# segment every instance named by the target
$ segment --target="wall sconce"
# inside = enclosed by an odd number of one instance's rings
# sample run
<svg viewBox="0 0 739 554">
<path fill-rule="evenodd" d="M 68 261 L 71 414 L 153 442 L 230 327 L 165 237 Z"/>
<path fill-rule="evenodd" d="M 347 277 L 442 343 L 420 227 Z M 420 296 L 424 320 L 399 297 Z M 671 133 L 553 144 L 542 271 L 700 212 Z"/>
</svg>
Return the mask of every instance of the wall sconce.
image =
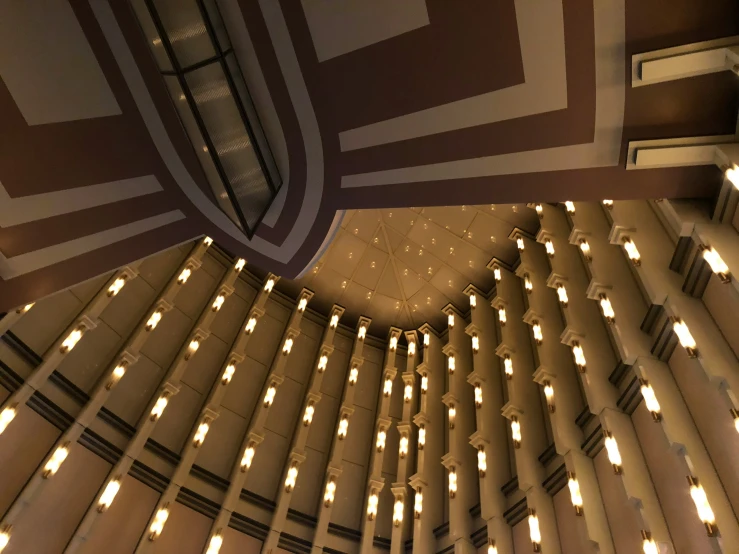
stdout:
<svg viewBox="0 0 739 554">
<path fill-rule="evenodd" d="M 577 516 L 583 516 L 583 500 L 581 494 L 579 483 L 576 478 L 575 473 L 567 471 L 568 481 L 568 486 L 570 493 L 571 502 L 575 510 Z"/>
<path fill-rule="evenodd" d="M 163 412 L 166 407 L 168 403 L 168 399 L 169 393 L 164 391 L 160 396 L 155 403 L 150 413 L 150 421 L 156 421 L 162 416 Z"/>
<path fill-rule="evenodd" d="M 378 493 L 373 489 L 368 499 L 367 512 L 367 518 L 369 521 L 373 521 L 377 514 L 377 510 L 379 498 L 378 497 Z"/>
<path fill-rule="evenodd" d="M 544 382 L 544 392 L 549 412 L 553 414 L 556 410 L 554 400 L 554 390 L 552 385 L 550 381 L 546 380 Z"/>
<path fill-rule="evenodd" d="M 331 506 L 334 501 L 335 497 L 336 487 L 337 485 L 334 477 L 333 476 L 329 478 L 326 484 L 324 496 L 324 505 L 327 509 Z"/>
<path fill-rule="evenodd" d="M 244 473 L 249 469 L 252 463 L 255 453 L 255 449 L 256 445 L 251 441 L 247 446 L 242 457 L 241 464 L 241 472 Z"/>
<path fill-rule="evenodd" d="M 156 309 L 152 314 L 148 320 L 145 327 L 146 331 L 152 331 L 158 324 L 162 318 L 163 313 L 161 309 Z"/>
<path fill-rule="evenodd" d="M 388 375 L 385 379 L 384 384 L 383 393 L 386 398 L 391 396 L 393 387 L 393 383 L 389 376 Z"/>
<path fill-rule="evenodd" d="M 191 266 L 186 266 L 182 271 L 178 277 L 177 282 L 179 285 L 183 285 L 189 278 L 191 276 L 192 270 Z"/>
<path fill-rule="evenodd" d="M 288 493 L 292 492 L 296 484 L 296 480 L 298 475 L 298 469 L 297 465 L 294 461 L 288 470 L 287 475 L 285 481 L 285 492 Z"/>
<path fill-rule="evenodd" d="M 456 409 L 454 405 L 455 404 L 450 404 L 448 410 L 449 429 L 454 429 L 455 423 L 456 413 Z"/>
<path fill-rule="evenodd" d="M 425 425 L 421 424 L 419 427 L 418 442 L 417 440 L 418 447 L 418 451 L 423 450 L 425 444 L 426 432 Z"/>
<path fill-rule="evenodd" d="M 494 540 L 490 538 L 489 539 L 487 551 L 487 554 L 498 554 L 498 551 Z"/>
<path fill-rule="evenodd" d="M 448 314 L 448 326 L 451 328 L 455 327 L 454 326 L 454 315 L 455 314 L 452 313 Z"/>
<path fill-rule="evenodd" d="M 236 263 L 234 267 L 235 271 L 239 272 L 245 267 L 246 261 L 245 259 L 241 258 L 239 258 Z"/>
<path fill-rule="evenodd" d="M 514 448 L 520 448 L 522 439 L 521 428 L 520 422 L 518 420 L 517 416 L 512 416 L 511 421 L 512 443 L 513 441 Z"/>
<path fill-rule="evenodd" d="M 214 301 L 211 308 L 213 312 L 218 312 L 222 306 L 225 301 L 225 296 L 221 293 Z"/>
<path fill-rule="evenodd" d="M 736 409 L 732 408 L 730 412 L 734 420 L 734 425 L 737 432 L 739 433 L 739 413 Z M 0 434 L 4 430 L 2 414 L 0 414 Z M 11 419 L 12 421 L 12 416 Z"/>
<path fill-rule="evenodd" d="M 339 318 L 339 314 L 333 314 L 330 321 L 329 327 L 332 329 L 336 329 L 338 325 Z"/>
<path fill-rule="evenodd" d="M 419 486 L 415 493 L 414 504 L 414 515 L 415 519 L 420 519 L 423 509 L 423 495 L 422 490 Z"/>
<path fill-rule="evenodd" d="M 109 481 L 99 499 L 98 503 L 97 512 L 102 513 L 110 507 L 121 486 L 120 478 L 115 478 Z"/>
<path fill-rule="evenodd" d="M 513 363 L 510 355 L 506 354 L 504 357 L 504 372 L 508 380 L 512 379 L 513 375 Z"/>
<path fill-rule="evenodd" d="M 550 239 L 546 239 L 545 242 L 545 249 L 548 256 L 548 257 L 553 258 L 555 254 L 555 251 L 553 243 Z"/>
<path fill-rule="evenodd" d="M 592 261 L 592 256 L 590 247 L 588 241 L 584 239 L 579 239 L 579 245 L 580 249 L 586 261 Z"/>
<path fill-rule="evenodd" d="M 308 300 L 306 297 L 302 297 L 299 302 L 297 309 L 298 313 L 303 313 L 305 310 L 307 306 Z"/>
<path fill-rule="evenodd" d="M 507 320 L 505 308 L 499 308 L 498 310 L 498 314 L 499 320 L 501 327 L 505 326 Z"/>
<path fill-rule="evenodd" d="M 701 246 L 703 258 L 709 265 L 713 273 L 719 277 L 722 283 L 730 283 L 730 272 L 728 267 L 716 250 L 712 247 L 706 246 Z"/>
<path fill-rule="evenodd" d="M 65 461 L 69 454 L 69 442 L 67 442 L 57 448 L 49 459 L 45 465 L 41 476 L 46 479 L 55 475 L 64 461 Z"/>
<path fill-rule="evenodd" d="M 535 552 L 541 552 L 541 535 L 538 517 L 534 509 L 529 509 L 528 523 L 529 527 L 530 539 L 532 543 L 534 553 Z M 574 214 L 574 207 L 573 212 Z"/>
<path fill-rule="evenodd" d="M 273 278 L 269 278 L 264 287 L 264 292 L 269 293 L 271 292 L 274 286 L 275 282 Z"/>
<path fill-rule="evenodd" d="M 735 164 L 725 169 L 725 176 L 732 184 L 735 188 L 739 189 L 739 168 Z"/>
<path fill-rule="evenodd" d="M 17 410 L 15 405 L 13 406 L 9 406 L 3 409 L 0 413 L 0 434 L 2 434 L 8 426 L 13 420 L 17 414 Z"/>
<path fill-rule="evenodd" d="M 69 334 L 65 340 L 62 343 L 59 349 L 60 353 L 65 354 L 72 350 L 82 337 L 83 333 L 87 330 L 84 326 L 79 326 Z"/>
<path fill-rule="evenodd" d="M 530 295 L 533 290 L 533 284 L 530 278 L 528 273 L 524 273 L 524 284 L 526 292 Z"/>
<path fill-rule="evenodd" d="M 358 374 L 359 372 L 357 367 L 353 366 L 350 371 L 349 380 L 349 384 L 352 385 L 356 384 L 358 378 Z"/>
<path fill-rule="evenodd" d="M 193 439 L 193 447 L 198 448 L 202 445 L 209 430 L 209 419 L 204 419 L 199 425 Z"/>
<path fill-rule="evenodd" d="M 113 297 L 117 295 L 126 283 L 127 275 L 122 275 L 115 280 L 110 286 L 107 291 L 107 297 Z"/>
<path fill-rule="evenodd" d="M 397 348 L 398 338 L 394 336 L 392 337 L 391 337 L 389 346 L 390 350 L 390 351 L 395 352 Z"/>
<path fill-rule="evenodd" d="M 573 341 L 572 346 L 572 351 L 574 358 L 575 363 L 580 373 L 586 373 L 586 361 L 582 347 L 577 341 Z"/>
<path fill-rule="evenodd" d="M 339 423 L 338 429 L 337 433 L 339 440 L 343 440 L 346 436 L 348 431 L 348 427 L 349 421 L 347 415 L 343 415 Z"/>
<path fill-rule="evenodd" d="M 640 379 L 640 389 L 647 408 L 650 412 L 655 422 L 659 422 L 662 419 L 660 406 L 652 387 L 646 379 Z"/>
<path fill-rule="evenodd" d="M 376 446 L 377 452 L 382 453 L 384 450 L 386 443 L 386 433 L 385 429 L 381 428 L 378 431 L 376 441 Z"/>
<path fill-rule="evenodd" d="M 632 262 L 634 266 L 640 266 L 640 254 L 636 246 L 633 242 L 629 237 L 624 237 L 623 240 L 624 247 L 629 258 Z"/>
<path fill-rule="evenodd" d="M 571 201 L 565 201 L 564 204 L 567 212 L 573 215 L 576 211 L 575 204 Z"/>
<path fill-rule="evenodd" d="M 473 333 L 471 338 L 472 350 L 474 354 L 478 353 L 479 349 L 480 342 L 479 337 L 476 333 Z"/>
<path fill-rule="evenodd" d="M 453 375 L 456 368 L 456 363 L 454 354 L 450 354 L 448 358 L 448 370 L 450 375 Z"/>
<path fill-rule="evenodd" d="M 206 554 L 219 554 L 221 547 L 223 543 L 223 538 L 219 531 L 211 539 L 209 543 L 208 550 L 207 548 Z"/>
<path fill-rule="evenodd" d="M 405 403 L 409 403 L 412 399 L 413 388 L 411 384 L 409 383 L 405 385 L 404 390 L 404 399 Z"/>
<path fill-rule="evenodd" d="M 394 506 L 393 515 L 393 524 L 396 528 L 402 523 L 403 519 L 404 503 L 402 497 L 397 496 Z"/>
<path fill-rule="evenodd" d="M 36 304 L 33 302 L 24 306 L 17 309 L 16 308 L 16 313 L 19 314 L 25 314 Z"/>
<path fill-rule="evenodd" d="M 705 526 L 708 536 L 712 537 L 717 535 L 717 528 L 715 524 L 715 515 L 709 503 L 705 492 L 702 486 L 696 477 L 686 476 L 690 487 L 690 494 L 698 513 L 699 518 Z"/>
<path fill-rule="evenodd" d="M 323 373 L 325 370 L 327 366 L 328 359 L 328 355 L 326 354 L 322 354 L 319 359 L 319 362 L 317 366 L 317 369 L 319 373 Z"/>
<path fill-rule="evenodd" d="M 611 432 L 603 429 L 605 447 L 607 452 L 608 458 L 612 465 L 615 474 L 621 474 L 622 470 L 622 460 L 616 440 Z"/>
<path fill-rule="evenodd" d="M 541 204 L 536 204 L 535 206 L 535 210 L 537 214 L 540 219 L 543 219 L 543 208 Z"/>
<path fill-rule="evenodd" d="M 231 360 L 224 370 L 221 381 L 222 385 L 227 385 L 230 383 L 235 372 L 235 368 L 236 362 L 235 360 Z"/>
<path fill-rule="evenodd" d="M 200 339 L 201 338 L 197 337 L 192 339 L 188 346 L 188 347 L 184 355 L 184 360 L 186 361 L 190 359 L 193 354 L 197 351 L 200 345 Z"/>
<path fill-rule="evenodd" d="M 428 377 L 426 373 L 425 372 L 422 376 L 421 381 L 421 393 L 425 395 L 428 389 Z"/>
<path fill-rule="evenodd" d="M 257 318 L 252 316 L 248 321 L 246 326 L 245 327 L 245 333 L 248 335 L 252 334 L 256 326 L 257 322 Z"/>
<path fill-rule="evenodd" d="M 477 382 L 474 386 L 474 391 L 475 405 L 477 409 L 481 408 L 483 402 L 483 398 L 481 384 Z"/>
<path fill-rule="evenodd" d="M 502 279 L 502 275 L 501 271 L 499 267 L 495 266 L 493 269 L 495 281 L 499 283 Z"/>
<path fill-rule="evenodd" d="M 449 469 L 449 481 L 448 485 L 449 493 L 449 497 L 454 499 L 457 491 L 457 478 L 456 469 L 453 465 Z"/>
<path fill-rule="evenodd" d="M 314 415 L 315 407 L 314 403 L 312 401 L 306 406 L 303 419 L 303 425 L 307 427 L 312 423 L 313 415 Z"/>
<path fill-rule="evenodd" d="M 641 530 L 643 554 L 660 554 L 657 545 L 653 539 L 649 531 Z"/>
<path fill-rule="evenodd" d="M 522 252 L 525 248 L 525 244 L 523 238 L 519 237 L 516 240 L 518 250 Z"/>
<path fill-rule="evenodd" d="M 288 337 L 285 341 L 284 346 L 283 344 L 282 354 L 286 356 L 290 354 L 292 347 L 294 342 L 292 337 Z"/>
<path fill-rule="evenodd" d="M 211 237 L 207 236 L 205 236 L 203 240 L 203 244 L 204 244 L 206 248 L 213 244 L 213 240 Z"/>
<path fill-rule="evenodd" d="M 276 395 L 276 391 L 277 385 L 275 382 L 272 382 L 266 392 L 264 397 L 263 404 L 265 408 L 269 408 L 272 404 Z"/>
<path fill-rule="evenodd" d="M 109 380 L 105 385 L 106 390 L 111 390 L 120 380 L 125 374 L 128 365 L 128 361 L 122 359 L 115 367 L 112 372 Z"/>
<path fill-rule="evenodd" d="M 471 308 L 475 308 L 477 304 L 476 298 L 476 294 L 472 293 L 469 296 L 470 302 L 470 306 Z"/>
<path fill-rule="evenodd" d="M 533 334 L 536 345 L 541 345 L 543 341 L 543 337 L 542 330 L 541 326 L 538 321 L 535 320 L 532 326 Z"/>
<path fill-rule="evenodd" d="M 427 347 L 430 345 L 430 334 L 427 332 L 425 332 L 423 336 L 424 336 L 424 346 Z"/>
<path fill-rule="evenodd" d="M 167 503 L 157 511 L 153 521 L 149 529 L 149 535 L 148 539 L 152 541 L 156 540 L 161 534 L 164 526 L 168 518 L 169 514 L 169 508 L 168 510 L 169 503 Z"/>
<path fill-rule="evenodd" d="M 560 304 L 564 307 L 568 307 L 568 295 L 565 286 L 562 284 L 557 284 L 557 291 L 558 297 Z"/>
<path fill-rule="evenodd" d="M 416 345 L 414 341 L 409 341 L 408 344 L 408 348 L 407 352 L 409 357 L 413 357 L 415 355 L 416 349 Z"/>
<path fill-rule="evenodd" d="M 407 435 L 403 434 L 400 439 L 399 446 L 399 455 L 400 459 L 405 458 L 408 452 L 409 440 Z"/>
<path fill-rule="evenodd" d="M 613 206 L 613 200 L 608 199 L 604 199 L 603 198 L 602 203 L 607 209 L 611 210 Z"/>
<path fill-rule="evenodd" d="M 362 342 L 365 338 L 367 329 L 365 325 L 361 325 L 359 329 L 358 334 L 358 340 Z"/>
<path fill-rule="evenodd" d="M 480 478 L 484 478 L 487 470 L 486 454 L 483 447 L 479 445 L 477 454 L 478 472 Z"/>
<path fill-rule="evenodd" d="M 8 544 L 10 540 L 10 533 L 12 526 L 8 525 L 5 525 L 0 532 L 0 552 L 2 552 Z"/>
<path fill-rule="evenodd" d="M 685 349 L 690 358 L 696 358 L 698 353 L 695 341 L 686 324 L 679 318 L 673 316 L 673 328 L 678 337 L 680 343 Z"/>
<path fill-rule="evenodd" d="M 607 295 L 603 293 L 599 295 L 599 303 L 604 317 L 609 324 L 615 324 L 615 313 L 612 306 L 611 302 L 608 298 Z"/>
</svg>

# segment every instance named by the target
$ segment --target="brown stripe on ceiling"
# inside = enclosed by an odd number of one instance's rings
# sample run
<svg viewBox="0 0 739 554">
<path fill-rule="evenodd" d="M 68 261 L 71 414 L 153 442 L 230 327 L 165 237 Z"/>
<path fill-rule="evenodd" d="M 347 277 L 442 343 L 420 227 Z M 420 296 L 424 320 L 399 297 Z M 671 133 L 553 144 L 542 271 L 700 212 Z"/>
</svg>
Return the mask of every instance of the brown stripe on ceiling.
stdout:
<svg viewBox="0 0 739 554">
<path fill-rule="evenodd" d="M 5 311 L 27 303 L 112 270 L 116 268 L 194 238 L 193 227 L 187 218 L 103 248 L 93 250 L 81 256 L 8 280 L 0 279 L 0 311 Z"/>
<path fill-rule="evenodd" d="M 573 170 L 421 182 L 410 184 L 387 185 L 380 187 L 342 189 L 340 203 L 347 208 L 384 208 L 412 206 L 534 202 L 599 201 L 607 194 L 609 198 L 616 200 L 664 198 L 711 197 L 715 195 L 722 179 L 721 173 L 716 166 L 699 166 L 663 169 L 643 170 L 627 170 L 622 167 L 589 168 Z"/>
<path fill-rule="evenodd" d="M 172 210 L 172 202 L 163 191 L 157 193 L 44 219 L 2 229 L 0 236 L 0 251 L 7 257 L 13 257 L 127 224 L 136 221 L 167 212 Z"/>
<path fill-rule="evenodd" d="M 444 0 L 425 0 L 430 24 L 320 63 L 318 69 L 321 92 L 331 104 L 331 130 L 337 132 L 355 128 L 523 83 L 524 79 L 514 0 L 470 0 L 463 2 Z M 311 40 L 300 47 L 315 50 Z"/>
<path fill-rule="evenodd" d="M 346 175 L 451 161 L 592 142 L 595 129 L 596 92 L 595 87 L 595 47 L 593 2 L 586 0 L 563 0 L 563 5 L 567 90 L 567 105 L 566 109 L 452 131 L 350 151 L 342 152 L 340 162 L 341 172 Z M 485 21 L 475 20 L 474 25 L 485 26 Z M 486 60 L 477 60 L 482 64 L 476 71 L 482 71 Z"/>
</svg>

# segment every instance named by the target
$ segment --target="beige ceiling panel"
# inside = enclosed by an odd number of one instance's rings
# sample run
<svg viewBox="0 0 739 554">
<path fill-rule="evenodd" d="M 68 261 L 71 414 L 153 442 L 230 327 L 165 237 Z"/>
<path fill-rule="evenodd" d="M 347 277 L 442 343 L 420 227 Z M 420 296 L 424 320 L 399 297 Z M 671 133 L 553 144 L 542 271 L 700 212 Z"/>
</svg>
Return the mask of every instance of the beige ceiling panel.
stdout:
<svg viewBox="0 0 739 554">
<path fill-rule="evenodd" d="M 108 409 L 128 423 L 132 425 L 136 424 L 156 391 L 164 375 L 163 369 L 145 356 L 140 356 L 139 361 L 128 370 L 123 378 L 113 390 L 104 405 Z"/>
<path fill-rule="evenodd" d="M 447 265 L 441 267 L 437 273 L 432 278 L 430 283 L 443 294 L 463 310 L 468 302 L 463 290 L 470 283 L 467 279 L 449 266 Z"/>
<path fill-rule="evenodd" d="M 483 206 L 479 206 L 480 210 L 496 217 L 509 224 L 510 227 L 520 227 L 530 232 L 534 233 L 539 226 L 538 217 L 535 212 L 524 204 L 496 204 L 492 210 L 491 205 Z"/>
<path fill-rule="evenodd" d="M 459 238 L 436 223 L 424 218 L 420 218 L 408 235 L 409 239 L 441 260 L 446 262 L 451 252 L 450 248 L 454 247 Z"/>
<path fill-rule="evenodd" d="M 494 255 L 502 258 L 512 264 L 517 257 L 517 253 L 515 243 L 509 240 L 508 236 L 512 230 L 511 226 L 507 224 L 499 219 L 484 213 L 478 213 L 465 237 L 465 241 L 490 254 L 490 258 Z"/>
<path fill-rule="evenodd" d="M 194 322 L 175 307 L 171 310 L 165 313 L 157 327 L 149 333 L 150 335 L 141 350 L 141 354 L 149 358 L 155 363 L 166 370 L 181 347 L 192 327 Z"/>
<path fill-rule="evenodd" d="M 177 248 L 169 249 L 144 260 L 141 264 L 138 269 L 139 274 L 136 280 L 140 279 L 148 283 L 153 289 L 160 290 L 164 287 L 193 247 L 193 243 L 187 243 Z"/>
<path fill-rule="evenodd" d="M 292 350 L 285 367 L 285 376 L 293 380 L 301 385 L 307 385 L 310 379 L 317 356 L 319 341 L 306 335 L 302 332 L 294 341 Z"/>
<path fill-rule="evenodd" d="M 266 429 L 263 442 L 259 445 L 247 477 L 245 488 L 270 500 L 275 500 L 278 487 L 281 486 L 282 471 L 275 471 L 275 467 L 283 467 L 289 448 L 289 440 Z"/>
<path fill-rule="evenodd" d="M 203 400 L 203 395 L 183 383 L 179 392 L 170 399 L 166 409 L 151 434 L 151 439 L 179 454 L 198 417 Z"/>
<path fill-rule="evenodd" d="M 364 253 L 367 244 L 358 238 L 347 232 L 342 229 L 337 235 L 329 250 L 325 263 L 325 267 L 329 267 L 346 278 L 351 278 L 356 268 Z"/>
<path fill-rule="evenodd" d="M 386 484 L 380 493 L 378 504 L 378 517 L 374 535 L 383 537 L 390 538 L 392 533 L 392 523 L 390 517 L 382 517 L 382 514 L 392 514 L 394 507 L 394 497 L 390 485 L 396 480 L 394 474 L 387 473 L 383 471 L 382 475 Z M 382 462 L 386 462 L 391 456 L 385 456 Z"/>
<path fill-rule="evenodd" d="M 254 359 L 268 368 L 271 364 L 276 350 L 282 339 L 285 323 L 279 321 L 270 316 L 271 311 L 259 318 L 255 329 L 246 346 L 246 355 Z"/>
<path fill-rule="evenodd" d="M 440 226 L 459 237 L 461 237 L 467 230 L 477 210 L 470 206 L 447 206 L 445 207 L 426 207 L 422 212 L 423 217 L 427 218 L 436 223 Z"/>
<path fill-rule="evenodd" d="M 100 322 L 97 328 L 90 332 L 94 334 L 94 340 L 86 340 L 82 341 L 62 359 L 57 369 L 61 374 L 88 394 L 92 391 L 100 376 L 121 346 L 123 339 L 104 322 Z"/>
<path fill-rule="evenodd" d="M 192 273 L 190 277 L 178 293 L 174 300 L 175 307 L 188 317 L 193 320 L 197 319 L 214 292 L 221 277 L 214 277 L 201 269 Z M 166 314 L 163 319 L 167 318 Z"/>
<path fill-rule="evenodd" d="M 257 290 L 246 282 L 245 280 L 240 278 L 235 281 L 234 286 L 234 294 L 244 301 L 247 305 L 251 305 L 257 294 Z"/>
<path fill-rule="evenodd" d="M 336 433 L 338 413 L 341 399 L 324 394 L 316 407 L 312 423 L 310 427 L 307 442 L 307 446 L 317 453 L 321 453 L 325 454 L 329 453 L 333 439 Z"/>
<path fill-rule="evenodd" d="M 284 305 L 270 296 L 266 301 L 265 308 L 267 314 L 286 325 L 292 314 L 292 308 L 289 308 Z"/>
<path fill-rule="evenodd" d="M 439 326 L 440 321 L 443 321 L 444 317 L 440 310 L 449 302 L 449 298 L 444 295 L 437 289 L 429 284 L 427 284 L 422 288 L 409 300 L 414 317 L 418 318 L 420 313 L 423 319 L 428 321 L 438 329 L 443 328 Z"/>
<path fill-rule="evenodd" d="M 367 310 L 367 315 L 372 318 L 375 324 L 382 328 L 392 326 L 396 321 L 402 305 L 402 301 L 381 294 L 375 293 Z"/>
<path fill-rule="evenodd" d="M 311 283 L 311 290 L 321 290 L 320 296 L 322 300 L 330 304 L 338 302 L 342 295 L 349 280 L 329 267 L 323 266 Z M 314 296 L 310 303 L 314 302 L 318 299 Z"/>
<path fill-rule="evenodd" d="M 248 421 L 244 418 L 225 408 L 220 408 L 219 416 L 211 425 L 205 441 L 201 447 L 196 461 L 197 465 L 214 474 L 225 479 L 229 479 L 234 462 L 240 454 L 241 443 L 248 426 Z"/>
<path fill-rule="evenodd" d="M 379 225 L 381 220 L 380 212 L 377 210 L 357 210 L 349 223 L 345 228 L 347 232 L 368 243 L 372 240 Z"/>
<path fill-rule="evenodd" d="M 256 404 L 262 400 L 262 389 L 268 373 L 268 368 L 264 365 L 251 358 L 247 357 L 237 368 L 231 381 L 226 390 L 222 403 L 223 407 L 232 411 L 244 418 L 250 418 Z"/>
<path fill-rule="evenodd" d="M 210 527 L 212 523 L 211 519 L 178 502 L 174 502 L 171 506 L 169 517 L 161 535 L 157 540 L 156 552 L 176 552 L 180 554 L 197 554 L 207 542 Z"/>
<path fill-rule="evenodd" d="M 366 478 L 366 468 L 362 465 L 344 462 L 341 478 L 337 490 L 334 506 L 331 512 L 331 523 L 351 529 L 360 529 L 365 507 L 363 502 L 357 502 L 358 498 L 365 498 Z"/>
<path fill-rule="evenodd" d="M 221 258 L 217 259 L 207 251 L 202 260 L 202 264 L 196 273 L 203 272 L 208 274 L 218 280 L 222 277 L 226 270 L 226 268 L 221 261 Z"/>
<path fill-rule="evenodd" d="M 356 269 L 354 276 L 354 281 L 359 284 L 369 289 L 373 290 L 376 288 L 382 274 L 383 270 L 388 262 L 388 255 L 380 250 L 369 245 Z"/>
<path fill-rule="evenodd" d="M 37 306 L 22 317 L 18 322 L 13 325 L 12 332 L 39 355 L 43 355 L 47 350 L 76 318 L 78 313 L 84 307 L 78 298 L 70 291 L 66 290 L 50 296 L 39 301 Z"/>
<path fill-rule="evenodd" d="M 302 415 L 301 411 L 303 406 L 304 398 L 304 392 L 301 384 L 288 377 L 279 385 L 273 404 L 268 411 L 265 429 L 283 437 L 287 440 L 291 439 L 295 424 Z"/>
<path fill-rule="evenodd" d="M 386 237 L 386 242 L 391 252 L 395 252 L 400 246 L 403 240 L 403 235 L 402 235 L 393 229 L 387 226 L 384 226 L 384 230 Z"/>
<path fill-rule="evenodd" d="M 323 486 L 325 475 L 325 471 L 328 455 L 324 453 L 317 452 L 310 448 L 306 448 L 306 460 L 300 465 L 299 475 L 290 502 L 290 508 L 309 515 L 313 517 L 317 517 L 318 508 L 323 500 Z"/>
<path fill-rule="evenodd" d="M 344 216 L 341 223 L 341 227 L 345 229 L 349 226 L 351 220 L 356 212 L 356 210 L 345 210 Z"/>
<path fill-rule="evenodd" d="M 207 396 L 220 371 L 222 365 L 229 351 L 229 345 L 221 340 L 217 337 L 211 335 L 208 339 L 203 342 L 187 364 L 181 381 L 186 384 L 204 396 Z"/>
<path fill-rule="evenodd" d="M 422 248 L 414 242 L 406 240 L 396 254 L 396 257 L 403 262 L 424 279 L 428 279 L 441 266 L 443 262 L 427 250 Z"/>
<path fill-rule="evenodd" d="M 425 283 L 421 276 L 406 264 L 399 260 L 397 262 L 398 276 L 405 298 L 407 299 L 413 296 Z"/>
<path fill-rule="evenodd" d="M 418 327 L 423 323 L 423 319 L 411 319 L 409 308 L 407 306 L 400 309 L 398 316 L 395 326 L 405 330 L 414 329 Z"/>
<path fill-rule="evenodd" d="M 84 304 L 90 301 L 94 295 L 95 295 L 114 273 L 111 272 L 84 282 L 68 290 Z"/>
<path fill-rule="evenodd" d="M 236 294 L 232 294 L 226 298 L 223 305 L 216 315 L 211 324 L 210 328 L 211 336 L 216 337 L 230 346 L 233 342 L 237 334 L 242 331 L 242 324 L 247 316 L 251 303 L 246 301 Z"/>
<path fill-rule="evenodd" d="M 353 346 L 353 338 L 348 337 L 337 333 L 334 337 L 334 352 L 340 352 L 347 355 L 351 353 Z M 344 371 L 347 369 L 340 365 L 340 371 Z M 333 355 L 329 360 L 329 367 L 331 366 Z M 340 362 L 336 361 L 334 362 L 338 364 Z M 326 379 L 324 375 L 324 383 Z M 347 361 L 345 365 L 349 363 Z M 348 360 L 348 357 L 345 359 Z"/>
<path fill-rule="evenodd" d="M 140 278 L 136 278 L 125 284 L 123 288 L 111 301 L 101 314 L 100 319 L 106 323 L 117 333 L 122 336 L 127 335 L 132 331 L 158 296 L 156 291 L 147 282 Z"/>
<path fill-rule="evenodd" d="M 366 467 L 369 462 L 370 453 L 374 445 L 375 411 L 364 407 L 355 406 L 355 410 L 350 419 L 348 431 L 343 452 L 344 461 L 354 464 Z M 362 372 L 360 369 L 360 382 L 362 377 Z"/>
<path fill-rule="evenodd" d="M 388 297 L 396 299 L 402 299 L 402 293 L 397 277 L 393 263 L 388 263 L 385 267 L 382 275 L 377 284 L 377 293 L 381 294 Z"/>
<path fill-rule="evenodd" d="M 394 208 L 390 209 L 382 210 L 382 218 L 385 225 L 391 227 L 402 235 L 407 235 L 414 223 L 418 215 L 414 212 L 406 208 Z"/>
<path fill-rule="evenodd" d="M 339 303 L 345 307 L 347 312 L 344 317 L 350 314 L 354 315 L 355 317 L 364 313 L 369 305 L 373 291 L 356 283 L 349 282 L 345 290 L 340 299 Z"/>
</svg>

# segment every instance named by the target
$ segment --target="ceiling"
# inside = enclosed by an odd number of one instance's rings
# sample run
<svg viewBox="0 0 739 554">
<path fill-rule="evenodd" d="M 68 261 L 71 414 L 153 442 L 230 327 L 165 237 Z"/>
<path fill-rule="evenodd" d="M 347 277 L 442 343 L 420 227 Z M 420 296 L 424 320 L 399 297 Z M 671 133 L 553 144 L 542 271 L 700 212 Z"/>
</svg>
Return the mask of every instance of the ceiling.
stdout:
<svg viewBox="0 0 739 554">
<path fill-rule="evenodd" d="M 534 234 L 538 227 L 538 219 L 534 211 L 522 204 L 359 210 L 347 210 L 340 228 L 328 249 L 300 280 L 280 279 L 277 288 L 294 297 L 303 286 L 317 292 L 311 301 L 311 308 L 328 314 L 332 304 L 337 303 L 347 308 L 341 321 L 351 327 L 362 314 L 372 318 L 371 334 L 382 337 L 391 325 L 404 329 L 417 328 L 426 321 L 441 331 L 446 325 L 441 309 L 450 302 L 465 310 L 469 302 L 463 292 L 470 283 L 484 291 L 491 290 L 494 280 L 487 264 L 493 256 L 513 265 L 518 257 L 515 243 L 507 238 L 515 226 Z"/>
<path fill-rule="evenodd" d="M 299 275 L 325 252 L 346 210 L 666 197 L 712 197 L 722 177 L 716 167 L 688 167 L 626 171 L 626 145 L 633 140 L 736 134 L 737 76 L 726 72 L 633 88 L 630 81 L 633 54 L 739 34 L 739 5 L 731 0 L 675 0 L 666 14 L 663 0 L 613 0 L 605 3 L 582 0 L 508 0 L 455 3 L 445 0 L 353 1 L 340 11 L 324 0 L 276 1 L 216 0 L 233 48 L 284 183 L 255 237 L 250 241 L 216 205 L 197 155 L 204 145 L 191 143 L 175 108 L 180 93 L 167 87 L 153 56 L 162 56 L 160 39 L 140 21 L 142 1 L 57 2 L 42 9 L 34 2 L 2 4 L 0 17 L 0 87 L 0 115 L 10 140 L 0 150 L 0 310 L 20 305 L 203 234 L 254 265 L 287 277 Z M 202 38 L 203 28 L 182 30 L 186 40 Z"/>
</svg>

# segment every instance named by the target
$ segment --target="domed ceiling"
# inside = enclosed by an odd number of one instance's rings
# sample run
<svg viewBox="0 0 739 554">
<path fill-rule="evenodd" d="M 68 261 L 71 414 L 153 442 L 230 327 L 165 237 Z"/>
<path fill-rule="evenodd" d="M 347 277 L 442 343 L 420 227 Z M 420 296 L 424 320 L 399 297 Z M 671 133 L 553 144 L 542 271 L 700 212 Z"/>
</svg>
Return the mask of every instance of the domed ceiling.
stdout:
<svg viewBox="0 0 739 554">
<path fill-rule="evenodd" d="M 446 326 L 441 308 L 451 302 L 463 309 L 469 304 L 463 291 L 470 282 L 485 292 L 493 286 L 493 274 L 486 266 L 493 256 L 513 265 L 518 257 L 515 243 L 507 238 L 514 226 L 535 234 L 539 221 L 534 211 L 522 204 L 469 206 L 384 209 L 347 211 L 335 237 L 322 257 L 298 280 L 280 279 L 278 288 L 293 296 L 303 287 L 308 287 L 316 293 L 311 302 L 311 308 L 326 314 L 335 302 L 347 308 L 341 322 L 351 325 L 363 314 L 373 318 L 370 333 L 381 337 L 391 325 L 406 329 L 417 328 L 426 321 L 441 331 Z"/>
</svg>

